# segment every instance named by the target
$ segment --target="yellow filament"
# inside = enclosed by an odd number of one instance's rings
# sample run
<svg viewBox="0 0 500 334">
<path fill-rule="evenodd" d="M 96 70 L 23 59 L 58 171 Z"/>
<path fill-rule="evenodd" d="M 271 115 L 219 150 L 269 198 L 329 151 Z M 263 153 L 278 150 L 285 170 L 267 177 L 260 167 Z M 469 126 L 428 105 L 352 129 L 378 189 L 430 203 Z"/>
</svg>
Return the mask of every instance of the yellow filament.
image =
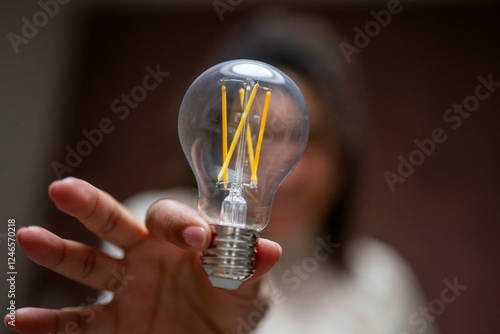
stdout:
<svg viewBox="0 0 500 334">
<path fill-rule="evenodd" d="M 226 88 L 224 84 L 222 87 L 222 120 L 223 142 L 223 160 L 225 160 L 227 156 L 227 149 L 228 151 L 227 144 L 227 109 L 226 92 Z M 225 169 L 223 177 L 225 183 L 228 180 L 227 169 Z"/>
<path fill-rule="evenodd" d="M 245 89 L 241 88 L 239 90 L 240 103 L 242 111 L 243 110 L 244 96 L 244 90 Z"/>
<path fill-rule="evenodd" d="M 253 148 L 251 135 L 249 126 L 247 126 L 247 134 L 246 139 L 249 157 L 249 161 L 251 170 L 253 171 L 254 167 L 254 153 Z"/>
<path fill-rule="evenodd" d="M 247 129 L 247 134 L 246 139 L 250 165 L 251 170 L 253 170 L 254 166 L 254 154 L 252 142 L 250 128 L 248 124 Z M 241 109 L 243 109 L 244 99 L 244 94 L 245 92 L 243 88 L 240 88 L 239 91 Z"/>
<path fill-rule="evenodd" d="M 260 130 L 257 144 L 256 149 L 254 163 L 252 170 L 252 174 L 251 179 L 252 182 L 257 183 L 257 171 L 262 143 L 265 125 L 266 123 L 269 104 L 271 93 L 269 90 L 266 94 L 266 97 L 263 111 Z"/>
<path fill-rule="evenodd" d="M 219 182 L 222 178 L 224 173 L 227 172 L 228 166 L 235 148 L 244 125 L 245 125 L 246 119 L 250 110 L 250 108 L 253 103 L 259 84 L 256 84 L 253 88 L 251 95 L 247 104 L 244 111 L 237 129 L 233 139 L 227 155 L 220 172 L 218 176 Z"/>
</svg>

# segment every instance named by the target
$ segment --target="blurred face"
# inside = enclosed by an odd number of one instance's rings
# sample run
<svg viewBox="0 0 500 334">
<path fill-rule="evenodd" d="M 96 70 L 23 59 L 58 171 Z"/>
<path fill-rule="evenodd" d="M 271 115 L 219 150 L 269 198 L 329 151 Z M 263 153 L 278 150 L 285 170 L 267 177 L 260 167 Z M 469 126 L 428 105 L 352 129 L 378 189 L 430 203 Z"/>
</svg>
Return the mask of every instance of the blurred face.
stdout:
<svg viewBox="0 0 500 334">
<path fill-rule="evenodd" d="M 290 75 L 301 89 L 308 106 L 311 124 L 309 142 L 302 158 L 295 168 L 279 188 L 273 203 L 270 225 L 264 230 L 265 235 L 283 244 L 302 238 L 307 235 L 316 235 L 324 222 L 325 217 L 336 199 L 340 186 L 340 144 L 339 137 L 334 126 L 327 115 L 333 111 L 326 103 L 310 84 L 298 75 Z"/>
</svg>

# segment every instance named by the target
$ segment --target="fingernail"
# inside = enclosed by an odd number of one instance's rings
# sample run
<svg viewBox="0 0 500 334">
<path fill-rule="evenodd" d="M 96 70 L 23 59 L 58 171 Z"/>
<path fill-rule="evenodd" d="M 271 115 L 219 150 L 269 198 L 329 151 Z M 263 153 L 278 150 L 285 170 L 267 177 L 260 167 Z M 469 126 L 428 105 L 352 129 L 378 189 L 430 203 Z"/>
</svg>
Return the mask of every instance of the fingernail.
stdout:
<svg viewBox="0 0 500 334">
<path fill-rule="evenodd" d="M 194 248 L 200 249 L 204 248 L 206 235 L 204 229 L 200 227 L 194 226 L 190 226 L 183 231 L 183 237 L 185 242 L 190 246 Z"/>
</svg>

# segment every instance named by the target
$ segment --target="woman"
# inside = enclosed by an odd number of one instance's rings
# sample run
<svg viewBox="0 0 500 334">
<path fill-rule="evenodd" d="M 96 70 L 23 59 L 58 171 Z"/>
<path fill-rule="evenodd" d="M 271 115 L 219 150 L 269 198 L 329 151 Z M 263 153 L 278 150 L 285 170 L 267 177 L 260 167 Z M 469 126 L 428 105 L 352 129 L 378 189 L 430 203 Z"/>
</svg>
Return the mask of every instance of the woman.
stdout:
<svg viewBox="0 0 500 334">
<path fill-rule="evenodd" d="M 270 224 L 264 231 L 264 236 L 279 243 L 283 248 L 283 255 L 271 273 L 273 297 L 270 302 L 271 307 L 258 329 L 257 333 L 324 333 L 328 332 L 351 333 L 435 333 L 434 326 L 412 326 L 410 316 L 421 307 L 426 305 L 418 284 L 408 266 L 390 247 L 372 239 L 350 236 L 348 215 L 354 191 L 364 123 L 366 116 L 359 74 L 353 64 L 347 65 L 339 46 L 342 40 L 327 20 L 276 10 L 269 10 L 235 29 L 218 59 L 249 58 L 272 64 L 287 73 L 301 89 L 309 109 L 311 124 L 309 143 L 301 160 L 279 189 L 273 204 Z M 248 325 L 252 325 L 252 319 L 244 319 Z"/>
<path fill-rule="evenodd" d="M 301 161 L 279 190 L 274 203 L 270 224 L 264 234 L 284 247 L 283 257 L 269 276 L 262 278 L 277 262 L 281 254 L 281 246 L 261 237 L 256 258 L 256 274 L 235 291 L 225 291 L 213 288 L 199 266 L 199 252 L 207 248 L 211 237 L 209 227 L 192 208 L 175 200 L 155 200 L 164 196 L 192 202 L 192 194 L 180 191 L 140 194 L 128 202 L 135 216 L 105 193 L 80 180 L 70 178 L 54 182 L 48 190 L 58 209 L 78 218 L 85 226 L 102 238 L 125 250 L 119 260 L 100 251 L 72 241 L 63 240 L 48 231 L 35 227 L 19 229 L 18 240 L 28 256 L 36 262 L 70 278 L 98 289 L 107 289 L 114 292 L 113 300 L 105 306 L 89 305 L 59 310 L 49 310 L 26 308 L 17 310 L 15 330 L 21 333 L 230 333 L 248 333 L 256 328 L 258 333 L 324 333 L 329 331 L 344 333 L 402 333 L 416 332 L 409 322 L 410 314 L 422 305 L 416 285 L 406 266 L 391 249 L 373 240 L 348 237 L 346 215 L 352 192 L 363 117 L 363 110 L 336 46 L 336 38 L 324 23 L 278 12 L 274 12 L 250 21 L 239 30 L 219 59 L 250 58 L 271 63 L 289 74 L 301 89 L 309 108 L 311 120 L 311 133 L 308 147 Z"/>
</svg>

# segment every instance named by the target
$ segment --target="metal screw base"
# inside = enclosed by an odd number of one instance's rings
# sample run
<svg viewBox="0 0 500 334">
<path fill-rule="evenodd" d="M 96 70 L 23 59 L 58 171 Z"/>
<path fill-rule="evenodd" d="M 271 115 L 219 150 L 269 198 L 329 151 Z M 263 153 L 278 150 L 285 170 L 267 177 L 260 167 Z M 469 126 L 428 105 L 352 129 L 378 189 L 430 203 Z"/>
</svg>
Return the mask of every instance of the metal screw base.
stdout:
<svg viewBox="0 0 500 334">
<path fill-rule="evenodd" d="M 202 262 L 201 266 L 209 278 L 213 286 L 228 290 L 232 290 L 237 289 L 242 282 L 252 276 L 254 272 L 254 261 L 253 257 L 255 253 L 256 240 L 260 234 L 260 232 L 248 229 L 217 225 L 211 225 L 213 235 L 211 247 L 206 250 L 201 258 Z"/>
</svg>

